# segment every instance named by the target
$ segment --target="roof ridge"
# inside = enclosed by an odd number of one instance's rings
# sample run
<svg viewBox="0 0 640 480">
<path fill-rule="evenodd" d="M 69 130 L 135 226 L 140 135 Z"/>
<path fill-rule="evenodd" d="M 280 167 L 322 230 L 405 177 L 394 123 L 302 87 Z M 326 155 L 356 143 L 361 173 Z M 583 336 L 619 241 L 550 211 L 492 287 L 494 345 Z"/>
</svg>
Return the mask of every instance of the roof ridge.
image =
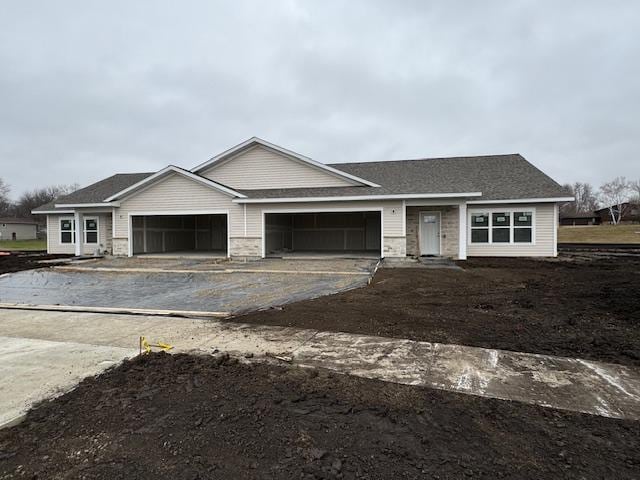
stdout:
<svg viewBox="0 0 640 480">
<path fill-rule="evenodd" d="M 343 162 L 326 164 L 332 166 L 362 164 L 377 163 L 406 162 L 440 160 L 471 159 L 476 158 L 501 157 L 513 157 L 515 156 L 525 158 L 519 153 L 507 153 L 503 154 L 494 154 L 472 155 L 441 157 L 428 157 L 404 159 L 375 160 L 367 161 Z"/>
</svg>

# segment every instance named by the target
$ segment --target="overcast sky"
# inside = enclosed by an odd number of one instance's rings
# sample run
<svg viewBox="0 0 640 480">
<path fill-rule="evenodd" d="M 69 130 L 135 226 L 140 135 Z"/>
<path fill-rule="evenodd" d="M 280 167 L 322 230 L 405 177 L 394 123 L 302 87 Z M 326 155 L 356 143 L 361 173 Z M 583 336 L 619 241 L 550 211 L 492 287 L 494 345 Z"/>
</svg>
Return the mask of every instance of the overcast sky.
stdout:
<svg viewBox="0 0 640 480">
<path fill-rule="evenodd" d="M 560 182 L 588 181 L 598 185 L 616 174 L 640 179 L 640 2 L 594 1 L 376 1 L 139 1 L 42 1 L 3 2 L 0 22 L 0 176 L 11 185 L 14 198 L 27 189 L 55 183 L 79 183 L 83 186 L 117 172 L 154 171 L 172 163 L 189 169 L 225 149 L 255 135 L 325 163 L 518 152 Z"/>
</svg>

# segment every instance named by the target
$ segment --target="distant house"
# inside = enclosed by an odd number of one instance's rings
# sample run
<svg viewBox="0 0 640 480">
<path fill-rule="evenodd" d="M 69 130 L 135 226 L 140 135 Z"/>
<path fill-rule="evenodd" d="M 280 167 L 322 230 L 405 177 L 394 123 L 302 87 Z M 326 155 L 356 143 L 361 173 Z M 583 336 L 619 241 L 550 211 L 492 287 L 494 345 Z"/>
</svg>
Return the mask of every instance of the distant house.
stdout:
<svg viewBox="0 0 640 480">
<path fill-rule="evenodd" d="M 593 212 L 588 212 L 586 213 L 578 213 L 571 215 L 560 215 L 560 225 L 565 226 L 579 226 L 600 225 L 602 220 L 601 217 Z"/>
<path fill-rule="evenodd" d="M 12 218 L 0 218 L 0 240 L 29 240 L 37 238 L 38 223 L 31 219 L 21 218 Z"/>
<path fill-rule="evenodd" d="M 622 215 L 619 223 L 640 223 L 640 203 L 624 202 L 626 203 L 621 204 L 622 210 Z M 609 207 L 605 207 L 594 212 L 594 214 L 598 216 L 603 224 L 611 223 L 611 215 Z M 613 206 L 614 214 L 618 214 L 618 206 Z"/>
</svg>

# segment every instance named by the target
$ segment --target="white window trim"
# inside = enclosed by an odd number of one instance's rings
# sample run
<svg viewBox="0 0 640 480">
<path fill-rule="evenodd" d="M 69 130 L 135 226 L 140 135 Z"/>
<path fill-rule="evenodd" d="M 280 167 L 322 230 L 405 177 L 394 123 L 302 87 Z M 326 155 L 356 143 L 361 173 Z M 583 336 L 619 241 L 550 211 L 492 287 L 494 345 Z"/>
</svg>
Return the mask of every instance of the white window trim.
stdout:
<svg viewBox="0 0 640 480">
<path fill-rule="evenodd" d="M 469 209 L 467 217 L 468 224 L 467 235 L 467 245 L 475 247 L 490 246 L 502 246 L 506 245 L 513 246 L 532 246 L 536 245 L 536 207 L 510 207 L 508 208 L 477 208 Z M 514 225 L 514 214 L 516 211 L 521 212 L 531 211 L 532 215 L 532 223 L 531 228 L 532 238 L 532 242 L 514 242 L 514 228 L 529 228 L 525 226 L 518 226 Z M 510 242 L 493 242 L 493 219 L 491 213 L 502 212 L 510 214 Z M 472 223 L 471 218 L 473 214 L 489 213 L 489 225 L 486 227 L 472 227 Z M 473 243 L 471 238 L 472 230 L 481 228 L 488 228 L 488 242 L 479 242 Z M 495 227 L 498 228 L 508 228 L 506 227 Z"/>
<path fill-rule="evenodd" d="M 100 244 L 100 225 L 99 216 L 84 216 L 83 219 L 84 224 L 83 227 L 83 237 L 84 245 L 96 245 L 96 246 Z M 87 243 L 87 235 L 86 224 L 87 220 L 95 220 L 96 224 L 96 243 Z"/>
<path fill-rule="evenodd" d="M 58 218 L 58 224 L 59 236 L 58 234 L 59 245 L 63 246 L 68 245 L 76 245 L 76 231 L 77 229 L 75 223 L 75 216 L 62 216 Z M 61 223 L 65 220 L 69 220 L 72 222 L 73 228 L 71 231 L 72 235 L 72 242 L 68 243 L 62 241 L 62 235 L 63 231 L 61 227 Z M 64 231 L 67 232 L 67 230 Z"/>
</svg>

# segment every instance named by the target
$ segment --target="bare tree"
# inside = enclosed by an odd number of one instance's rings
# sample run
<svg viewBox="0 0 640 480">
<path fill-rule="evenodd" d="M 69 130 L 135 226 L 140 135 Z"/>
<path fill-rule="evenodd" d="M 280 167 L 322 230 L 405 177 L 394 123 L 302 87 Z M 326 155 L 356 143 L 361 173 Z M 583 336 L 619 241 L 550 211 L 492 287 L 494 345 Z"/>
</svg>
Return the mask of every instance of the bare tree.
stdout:
<svg viewBox="0 0 640 480">
<path fill-rule="evenodd" d="M 72 185 L 55 185 L 36 189 L 23 193 L 15 205 L 15 215 L 17 216 L 26 218 L 32 216 L 32 210 L 40 206 L 55 200 L 78 189 L 77 183 Z"/>
<path fill-rule="evenodd" d="M 6 216 L 10 215 L 12 208 L 12 203 L 9 198 L 10 186 L 0 177 L 0 216 Z"/>
<path fill-rule="evenodd" d="M 640 179 L 637 179 L 637 180 L 629 182 L 629 187 L 632 192 L 632 201 L 637 204 L 640 205 Z"/>
<path fill-rule="evenodd" d="M 600 188 L 599 194 L 600 200 L 604 207 L 608 209 L 611 219 L 612 224 L 617 225 L 623 217 L 625 208 L 625 203 L 628 202 L 631 189 L 629 183 L 625 177 L 616 177 L 615 179 L 602 185 Z"/>
<path fill-rule="evenodd" d="M 573 215 L 577 214 L 590 213 L 594 211 L 598 208 L 598 201 L 596 193 L 592 185 L 588 183 L 576 182 L 573 184 L 565 184 L 563 187 L 567 193 L 576 199 L 572 202 L 567 203 L 561 206 L 561 212 L 565 215 Z"/>
</svg>

